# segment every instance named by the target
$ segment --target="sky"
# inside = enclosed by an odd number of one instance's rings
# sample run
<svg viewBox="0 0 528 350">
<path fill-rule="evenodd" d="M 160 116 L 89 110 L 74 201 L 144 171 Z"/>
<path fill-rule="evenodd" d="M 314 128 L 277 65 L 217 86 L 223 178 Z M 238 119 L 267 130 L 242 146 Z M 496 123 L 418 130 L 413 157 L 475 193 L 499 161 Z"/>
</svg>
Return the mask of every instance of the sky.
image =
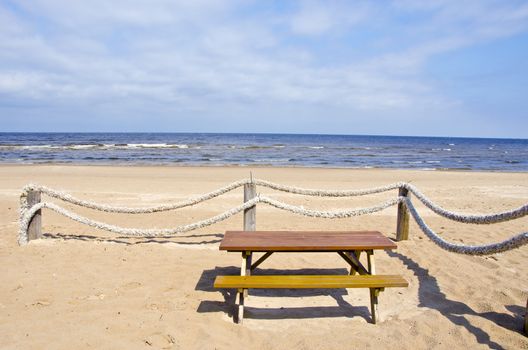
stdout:
<svg viewBox="0 0 528 350">
<path fill-rule="evenodd" d="M 0 0 L 0 131 L 183 132 L 244 132 L 494 137 L 528 138 L 528 1 L 482 0 L 319 1 L 157 0 L 94 0 L 88 1 L 44 0 L 22 1 Z"/>
</svg>

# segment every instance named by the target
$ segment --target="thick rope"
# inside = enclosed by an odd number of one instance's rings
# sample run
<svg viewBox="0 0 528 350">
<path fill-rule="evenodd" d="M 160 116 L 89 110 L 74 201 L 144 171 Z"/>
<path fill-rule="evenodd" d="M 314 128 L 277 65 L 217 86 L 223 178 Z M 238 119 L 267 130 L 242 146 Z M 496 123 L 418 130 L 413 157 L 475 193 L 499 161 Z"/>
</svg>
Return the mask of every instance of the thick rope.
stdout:
<svg viewBox="0 0 528 350">
<path fill-rule="evenodd" d="M 423 232 L 436 244 L 443 249 L 451 252 L 470 255 L 488 255 L 506 251 L 521 247 L 522 246 L 528 244 L 528 232 L 522 233 L 500 242 L 496 243 L 481 245 L 467 245 L 452 243 L 445 240 L 437 234 L 427 225 L 419 214 L 409 198 L 405 198 L 405 204 L 416 222 Z"/>
<path fill-rule="evenodd" d="M 266 197 L 260 197 L 260 201 L 276 208 L 292 212 L 293 213 L 310 217 L 327 218 L 331 219 L 338 218 L 346 218 L 364 215 L 380 211 L 396 204 L 403 200 L 403 197 L 389 200 L 376 206 L 371 207 L 348 210 L 324 211 L 309 210 L 299 206 L 292 205 Z"/>
<path fill-rule="evenodd" d="M 23 202 L 27 194 L 31 190 L 36 190 L 55 198 L 77 205 L 106 212 L 118 213 L 139 214 L 159 212 L 179 209 L 197 204 L 206 201 L 224 194 L 246 184 L 251 183 L 276 190 L 291 193 L 303 195 L 333 197 L 344 197 L 359 196 L 384 192 L 398 188 L 404 187 L 412 193 L 425 205 L 434 212 L 442 216 L 452 220 L 465 223 L 482 224 L 488 224 L 507 221 L 522 217 L 528 215 L 528 204 L 512 210 L 493 214 L 466 214 L 449 211 L 437 205 L 428 198 L 412 184 L 400 182 L 378 187 L 368 189 L 352 190 L 328 190 L 306 189 L 297 187 L 282 185 L 259 179 L 252 180 L 247 179 L 234 182 L 226 186 L 216 190 L 199 196 L 195 198 L 172 204 L 166 204 L 157 206 L 140 208 L 112 206 L 84 200 L 74 197 L 69 194 L 43 186 L 35 185 L 29 185 L 24 188 L 21 198 L 21 210 L 27 207 L 27 202 Z"/>
<path fill-rule="evenodd" d="M 194 205 L 217 197 L 233 190 L 246 184 L 250 180 L 240 180 L 211 192 L 199 196 L 195 198 L 172 204 L 167 204 L 156 206 L 139 208 L 114 206 L 107 205 L 85 200 L 79 199 L 70 195 L 70 194 L 59 191 L 43 186 L 31 184 L 24 187 L 23 192 L 21 197 L 27 197 L 27 193 L 32 190 L 35 191 L 39 191 L 51 197 L 80 206 L 105 212 L 119 213 L 138 214 L 151 213 L 167 211 L 178 209 Z"/>
<path fill-rule="evenodd" d="M 241 180 L 216 190 L 192 199 L 173 204 L 141 208 L 134 208 L 110 206 L 79 199 L 65 193 L 51 189 L 45 186 L 29 185 L 25 187 L 20 198 L 20 220 L 19 243 L 23 244 L 27 243 L 27 231 L 31 220 L 37 211 L 43 208 L 51 209 L 75 221 L 97 228 L 125 235 L 150 237 L 155 236 L 168 236 L 208 226 L 226 219 L 261 202 L 277 208 L 301 215 L 324 218 L 345 218 L 377 212 L 403 201 L 422 231 L 438 245 L 446 250 L 458 253 L 476 255 L 492 254 L 503 251 L 517 248 L 528 243 L 528 233 L 523 233 L 501 242 L 487 245 L 472 246 L 456 244 L 445 241 L 427 226 L 408 197 L 399 197 L 372 207 L 349 210 L 320 211 L 307 209 L 282 202 L 266 197 L 256 197 L 228 211 L 208 219 L 170 229 L 147 229 L 125 228 L 92 220 L 69 211 L 53 203 L 41 202 L 29 208 L 27 197 L 30 190 L 40 191 L 54 198 L 60 199 L 73 204 L 107 212 L 136 214 L 157 212 L 177 209 L 193 205 L 219 196 L 248 183 L 253 183 L 276 190 L 303 195 L 340 197 L 355 196 L 385 192 L 394 189 L 404 187 L 412 193 L 425 205 L 434 212 L 452 220 L 465 223 L 486 224 L 508 221 L 528 215 L 528 204 L 512 210 L 494 214 L 481 215 L 477 214 L 465 214 L 449 211 L 435 204 L 414 186 L 407 183 L 396 183 L 385 186 L 368 189 L 356 190 L 323 190 L 307 189 L 277 184 L 263 180 Z"/>
<path fill-rule="evenodd" d="M 87 218 L 67 210 L 53 203 L 47 202 L 42 202 L 35 205 L 23 213 L 20 224 L 19 239 L 19 244 L 25 244 L 29 241 L 27 233 L 29 226 L 31 220 L 38 210 L 45 208 L 50 209 L 70 219 L 95 228 L 112 232 L 123 235 L 132 236 L 152 237 L 161 236 L 170 236 L 205 227 L 222 221 L 238 213 L 255 205 L 259 202 L 259 197 L 255 198 L 216 216 L 204 220 L 170 229 L 149 229 L 127 228 L 108 224 Z"/>
<path fill-rule="evenodd" d="M 412 184 L 407 183 L 403 186 L 414 194 L 424 205 L 437 214 L 451 220 L 464 223 L 479 224 L 489 224 L 507 221 L 519 218 L 528 215 L 528 203 L 518 208 L 508 211 L 492 214 L 480 215 L 482 214 L 466 214 L 449 211 L 435 204 L 429 199 Z"/>
<path fill-rule="evenodd" d="M 274 207 L 292 212 L 301 215 L 323 218 L 344 218 L 372 213 L 382 210 L 396 204 L 403 199 L 397 198 L 373 207 L 357 209 L 333 211 L 319 211 L 306 209 L 302 207 L 287 204 L 267 197 L 258 196 L 240 205 L 223 213 L 208 219 L 170 229 L 149 229 L 127 228 L 117 226 L 90 219 L 67 210 L 53 203 L 47 202 L 42 202 L 35 205 L 22 213 L 19 234 L 19 244 L 26 244 L 28 240 L 28 228 L 31 220 L 38 210 L 45 208 L 50 209 L 62 215 L 80 223 L 99 229 L 105 230 L 123 235 L 148 237 L 163 236 L 169 236 L 209 226 L 224 220 L 244 210 L 254 206 L 258 203 L 265 203 Z"/>
<path fill-rule="evenodd" d="M 264 180 L 256 179 L 252 183 L 265 187 L 284 192 L 303 195 L 326 197 L 352 197 L 380 193 L 399 188 L 405 185 L 403 182 L 395 183 L 384 186 L 376 187 L 367 189 L 351 190 L 331 190 L 309 189 L 302 188 L 278 184 Z"/>
<path fill-rule="evenodd" d="M 141 207 L 137 208 L 131 207 L 112 206 L 98 203 L 77 198 L 67 193 L 52 189 L 45 186 L 30 184 L 23 188 L 22 197 L 26 197 L 29 191 L 38 191 L 51 197 L 62 200 L 69 203 L 100 211 L 116 213 L 141 214 L 174 210 L 194 205 L 214 198 L 229 192 L 246 184 L 251 183 L 276 190 L 303 195 L 331 197 L 346 197 L 359 196 L 384 192 L 401 187 L 405 183 L 396 183 L 385 186 L 368 189 L 352 190 L 326 190 L 306 189 L 297 187 L 282 185 L 259 179 L 252 180 L 248 179 L 244 179 L 232 183 L 226 186 L 213 191 L 188 200 L 172 204 L 166 204 L 150 207 Z"/>
</svg>

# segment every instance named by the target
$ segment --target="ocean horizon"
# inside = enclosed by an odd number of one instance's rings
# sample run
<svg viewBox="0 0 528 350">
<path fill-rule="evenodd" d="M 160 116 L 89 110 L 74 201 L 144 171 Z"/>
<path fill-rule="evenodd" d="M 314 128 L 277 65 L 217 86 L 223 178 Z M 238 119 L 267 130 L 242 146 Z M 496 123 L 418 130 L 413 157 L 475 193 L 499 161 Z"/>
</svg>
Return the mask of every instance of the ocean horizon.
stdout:
<svg viewBox="0 0 528 350">
<path fill-rule="evenodd" d="M 111 133 L 101 132 L 79 133 L 50 132 L 42 133 L 5 132 L 0 134 L 0 164 L 89 164 L 112 165 L 178 165 L 201 166 L 267 166 L 290 167 L 384 168 L 434 170 L 458 170 L 528 172 L 528 139 L 444 137 L 359 135 L 241 133 Z"/>
</svg>

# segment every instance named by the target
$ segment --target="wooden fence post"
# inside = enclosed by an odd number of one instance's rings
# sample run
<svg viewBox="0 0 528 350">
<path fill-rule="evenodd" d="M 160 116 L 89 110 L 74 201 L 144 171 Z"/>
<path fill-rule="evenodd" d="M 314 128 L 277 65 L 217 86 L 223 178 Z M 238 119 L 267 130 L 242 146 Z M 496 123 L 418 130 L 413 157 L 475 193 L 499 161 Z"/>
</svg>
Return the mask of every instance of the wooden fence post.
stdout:
<svg viewBox="0 0 528 350">
<path fill-rule="evenodd" d="M 397 241 L 408 240 L 409 232 L 409 212 L 404 202 L 398 203 L 397 222 L 396 237 Z M 410 195 L 405 187 L 399 187 L 399 196 L 404 197 L 410 197 Z"/>
<path fill-rule="evenodd" d="M 256 205 L 244 210 L 244 231 L 256 231 Z M 244 185 L 244 202 L 251 200 L 256 197 L 256 185 L 253 183 L 249 183 Z"/>
<path fill-rule="evenodd" d="M 30 221 L 28 229 L 28 241 L 41 238 L 42 236 L 42 219 L 41 210 L 38 210 Z M 28 191 L 27 201 L 29 208 L 41 202 L 41 191 L 33 190 Z"/>
</svg>

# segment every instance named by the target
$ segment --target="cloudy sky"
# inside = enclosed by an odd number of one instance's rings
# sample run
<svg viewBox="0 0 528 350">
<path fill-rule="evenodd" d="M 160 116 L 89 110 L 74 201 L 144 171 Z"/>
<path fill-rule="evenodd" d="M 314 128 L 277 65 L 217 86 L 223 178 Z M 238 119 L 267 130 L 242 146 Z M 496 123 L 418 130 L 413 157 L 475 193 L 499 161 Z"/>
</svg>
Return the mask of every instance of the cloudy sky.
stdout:
<svg viewBox="0 0 528 350">
<path fill-rule="evenodd" d="M 20 1 L 0 0 L 0 131 L 160 131 L 183 132 L 268 132 L 505 137 L 528 138 L 528 1 L 480 0 L 323 1 L 151 0 L 101 0 L 81 1 L 47 0 Z"/>
</svg>

